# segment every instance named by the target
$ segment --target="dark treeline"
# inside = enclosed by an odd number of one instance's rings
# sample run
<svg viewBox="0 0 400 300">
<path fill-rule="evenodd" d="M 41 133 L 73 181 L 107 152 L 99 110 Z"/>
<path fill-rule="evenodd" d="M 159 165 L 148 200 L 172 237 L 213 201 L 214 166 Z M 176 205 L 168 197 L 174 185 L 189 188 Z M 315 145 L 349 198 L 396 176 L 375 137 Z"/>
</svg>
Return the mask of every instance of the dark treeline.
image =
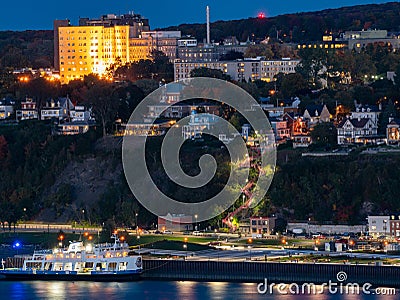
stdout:
<svg viewBox="0 0 400 300">
<path fill-rule="evenodd" d="M 293 156 L 287 161 L 285 155 L 281 154 L 282 159 L 278 162 L 278 168 L 269 192 L 270 200 L 275 210 L 281 212 L 289 219 L 305 220 L 310 219 L 320 222 L 330 222 L 342 224 L 358 224 L 364 222 L 368 214 L 393 214 L 400 210 L 400 204 L 397 197 L 400 190 L 399 177 L 400 173 L 396 165 L 400 164 L 400 155 L 385 155 L 379 156 L 361 155 L 357 154 L 344 158 L 304 158 Z"/>
<path fill-rule="evenodd" d="M 20 32 L 8 31 L 4 31 L 0 32 L 0 68 L 19 68 L 23 67 L 44 68 L 53 66 L 53 54 L 54 50 L 53 41 L 53 30 L 28 30 Z"/>
<path fill-rule="evenodd" d="M 235 36 L 242 41 L 268 37 L 275 38 L 278 32 L 279 39 L 285 42 L 300 42 L 321 40 L 323 34 L 327 32 L 337 33 L 347 30 L 358 30 L 371 28 L 384 29 L 396 32 L 400 31 L 400 4 L 396 2 L 391 2 L 383 4 L 375 4 L 345 7 L 337 9 L 329 9 L 315 12 L 288 14 L 261 19 L 257 18 L 251 18 L 239 20 L 227 21 L 219 21 L 211 23 L 211 35 L 213 40 L 219 41 L 228 36 Z M 206 35 L 206 24 L 180 24 L 182 25 L 169 27 L 165 30 L 181 30 L 183 35 L 190 35 L 195 37 L 202 41 Z"/>
</svg>

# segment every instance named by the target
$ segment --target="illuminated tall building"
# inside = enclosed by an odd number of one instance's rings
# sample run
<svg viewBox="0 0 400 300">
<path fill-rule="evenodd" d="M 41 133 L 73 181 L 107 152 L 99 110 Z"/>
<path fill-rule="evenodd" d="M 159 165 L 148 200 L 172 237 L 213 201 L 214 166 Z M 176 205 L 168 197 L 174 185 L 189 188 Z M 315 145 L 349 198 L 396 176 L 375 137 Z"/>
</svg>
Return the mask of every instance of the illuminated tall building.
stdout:
<svg viewBox="0 0 400 300">
<path fill-rule="evenodd" d="M 54 55 L 55 68 L 60 71 L 60 78 L 62 83 L 67 83 L 71 80 L 77 79 L 81 79 L 86 75 L 93 73 L 104 75 L 109 67 L 117 61 L 119 61 L 123 64 L 149 58 L 151 51 L 156 50 L 163 51 L 172 61 L 176 58 L 177 50 L 177 41 L 181 36 L 180 31 L 150 31 L 148 19 L 144 19 L 139 15 L 133 14 L 119 15 L 105 15 L 98 19 L 81 18 L 79 21 L 79 26 L 70 26 L 68 21 L 54 21 L 55 50 Z"/>
</svg>

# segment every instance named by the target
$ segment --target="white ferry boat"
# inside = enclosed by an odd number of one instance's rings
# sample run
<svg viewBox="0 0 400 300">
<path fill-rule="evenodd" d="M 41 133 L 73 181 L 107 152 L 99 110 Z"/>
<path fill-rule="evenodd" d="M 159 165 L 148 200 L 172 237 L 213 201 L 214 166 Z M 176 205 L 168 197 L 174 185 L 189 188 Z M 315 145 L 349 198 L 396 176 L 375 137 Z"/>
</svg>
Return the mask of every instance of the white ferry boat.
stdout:
<svg viewBox="0 0 400 300">
<path fill-rule="evenodd" d="M 113 233 L 114 243 L 110 243 L 91 245 L 92 244 L 84 245 L 82 241 L 76 242 L 70 242 L 67 250 L 61 249 L 46 250 L 34 251 L 33 256 L 24 260 L 23 267 L 18 269 L 6 269 L 0 270 L 0 279 L 7 280 L 69 280 L 73 281 L 77 280 L 94 281 L 127 281 L 138 280 L 142 271 L 142 256 L 128 256 L 129 249 L 128 244 L 120 241 L 116 234 Z"/>
</svg>

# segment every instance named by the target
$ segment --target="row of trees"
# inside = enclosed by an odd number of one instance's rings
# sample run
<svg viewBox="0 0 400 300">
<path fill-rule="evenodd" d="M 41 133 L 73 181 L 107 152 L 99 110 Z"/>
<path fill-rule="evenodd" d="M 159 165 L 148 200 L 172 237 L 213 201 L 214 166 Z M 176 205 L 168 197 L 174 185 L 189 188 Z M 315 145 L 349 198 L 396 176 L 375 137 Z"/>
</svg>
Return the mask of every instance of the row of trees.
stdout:
<svg viewBox="0 0 400 300">
<path fill-rule="evenodd" d="M 334 34 L 348 30 L 357 30 L 373 28 L 385 29 L 392 32 L 398 32 L 400 21 L 400 5 L 396 2 L 384 3 L 386 4 L 357 6 L 326 10 L 316 12 L 289 14 L 273 17 L 261 18 L 253 18 L 231 21 L 218 21 L 211 24 L 211 35 L 215 41 L 222 41 L 225 37 L 234 35 L 241 41 L 263 39 L 267 37 L 273 38 L 285 42 L 301 43 L 311 41 L 320 41 L 323 34 L 332 32 Z M 189 35 L 194 36 L 201 40 L 205 39 L 206 31 L 205 24 L 184 24 L 177 26 L 172 26 L 165 29 L 168 30 L 181 30 L 183 35 Z"/>
<path fill-rule="evenodd" d="M 398 176 L 400 175 L 398 169 L 393 167 L 399 162 L 400 157 L 396 155 L 390 156 L 373 156 L 353 155 L 346 158 L 336 158 L 334 162 L 330 159 L 320 158 L 294 158 L 287 161 L 279 161 L 277 170 L 269 193 L 272 205 L 290 219 L 305 220 L 309 218 L 322 222 L 330 221 L 341 223 L 360 224 L 368 214 L 388 214 L 400 209 L 396 196 L 399 192 Z"/>
<path fill-rule="evenodd" d="M 53 184 L 58 175 L 63 171 L 67 163 L 77 157 L 93 152 L 93 141 L 97 140 L 96 131 L 83 136 L 57 137 L 51 135 L 50 126 L 38 121 L 26 121 L 14 126 L 0 126 L 0 175 L 1 179 L 0 184 L 0 207 L 1 211 L 0 222 L 14 223 L 23 218 L 30 218 L 38 213 L 47 205 L 55 205 L 59 202 L 69 202 L 68 196 L 68 187 L 61 188 L 60 195 L 55 195 L 43 202 L 41 198 L 42 192 Z"/>
</svg>

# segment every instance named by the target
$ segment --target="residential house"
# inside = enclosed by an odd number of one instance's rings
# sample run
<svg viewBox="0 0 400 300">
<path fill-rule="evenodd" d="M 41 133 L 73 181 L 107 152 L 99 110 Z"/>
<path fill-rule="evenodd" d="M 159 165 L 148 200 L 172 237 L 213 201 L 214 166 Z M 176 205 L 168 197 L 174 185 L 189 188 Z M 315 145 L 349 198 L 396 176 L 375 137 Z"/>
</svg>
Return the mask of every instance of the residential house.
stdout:
<svg viewBox="0 0 400 300">
<path fill-rule="evenodd" d="M 367 118 L 371 119 L 371 120 L 376 127 L 378 126 L 378 122 L 379 116 L 381 113 L 381 111 L 378 106 L 372 105 L 366 105 L 356 104 L 356 108 L 355 111 L 351 112 L 351 117 L 352 119 Z"/>
<path fill-rule="evenodd" d="M 25 99 L 26 100 L 21 102 L 21 109 L 17 111 L 17 118 L 21 120 L 25 120 L 38 119 L 38 111 L 36 103 L 32 98 L 28 98 L 28 97 Z"/>
<path fill-rule="evenodd" d="M 144 120 L 143 122 L 137 123 L 120 124 L 117 130 L 117 135 L 124 135 L 145 136 L 161 136 L 165 134 L 168 129 L 177 122 L 169 120 L 163 119 L 158 119 L 156 120 Z"/>
<path fill-rule="evenodd" d="M 386 134 L 387 144 L 399 144 L 400 140 L 400 119 L 389 118 L 389 122 L 386 129 Z"/>
<path fill-rule="evenodd" d="M 295 135 L 292 137 L 293 141 L 293 148 L 307 148 L 312 143 L 311 136 L 307 135 Z"/>
<path fill-rule="evenodd" d="M 393 214 L 390 218 L 389 222 L 390 236 L 397 238 L 400 238 L 400 216 L 395 217 Z"/>
<path fill-rule="evenodd" d="M 290 133 L 292 137 L 295 135 L 304 135 L 308 133 L 308 124 L 307 120 L 304 120 L 302 116 L 297 115 L 293 112 L 285 112 L 285 113 L 282 118 L 284 120 L 287 122 L 287 127 L 290 128 Z"/>
<path fill-rule="evenodd" d="M 275 135 L 275 139 L 277 143 L 284 142 L 291 137 L 291 131 L 289 127 L 288 126 L 287 121 L 276 118 L 270 118 L 270 123 Z"/>
<path fill-rule="evenodd" d="M 52 99 L 46 102 L 45 106 L 41 109 L 41 120 L 56 119 L 60 121 L 66 119 L 70 117 L 70 111 L 74 109 L 74 105 L 68 97 L 64 98 L 60 98 L 56 100 Z"/>
<path fill-rule="evenodd" d="M 184 88 L 184 85 L 180 83 L 175 82 L 164 85 L 162 91 L 162 98 L 160 102 L 162 103 L 173 104 L 179 102 L 181 97 L 181 94 Z"/>
<path fill-rule="evenodd" d="M 218 117 L 214 115 L 210 114 L 197 114 L 197 112 L 193 110 L 191 116 L 190 114 L 190 119 L 187 125 L 183 125 L 182 128 L 182 136 L 186 139 L 192 139 L 201 138 L 202 134 L 205 130 L 210 130 L 218 121 Z"/>
<path fill-rule="evenodd" d="M 182 231 L 193 230 L 193 217 L 191 216 L 186 215 L 182 214 L 174 214 L 168 213 L 167 215 L 158 217 L 158 230 L 162 231 L 166 230 L 177 231 Z"/>
<path fill-rule="evenodd" d="M 365 143 L 372 142 L 376 141 L 377 135 L 377 127 L 370 118 L 357 118 L 359 119 L 344 118 L 337 126 L 337 140 L 339 145 L 357 143 Z"/>
<path fill-rule="evenodd" d="M 87 133 L 90 127 L 95 126 L 95 122 L 94 118 L 92 118 L 90 110 L 86 110 L 84 106 L 75 106 L 70 112 L 70 117 L 71 121 L 64 122 L 60 122 L 57 127 L 57 134 L 62 135 L 69 135 L 82 134 Z"/>
<path fill-rule="evenodd" d="M 331 117 L 331 115 L 326 105 L 322 105 L 307 105 L 303 115 L 303 119 L 308 120 L 311 126 L 322 122 L 329 122 Z"/>
<path fill-rule="evenodd" d="M 62 135 L 70 135 L 83 134 L 87 132 L 88 132 L 90 127 L 95 125 L 95 122 L 89 121 L 75 121 L 73 122 L 67 122 L 59 124 L 58 123 L 57 130 L 57 134 Z"/>
<path fill-rule="evenodd" d="M 221 105 L 216 103 L 207 102 L 203 102 L 195 105 L 198 111 L 202 113 L 204 113 L 216 115 L 220 115 Z"/>
<path fill-rule="evenodd" d="M 179 103 L 171 106 L 167 104 L 163 104 L 151 105 L 148 106 L 148 113 L 146 117 L 155 119 L 159 117 L 165 118 L 180 119 L 189 115 L 192 110 L 192 106 L 188 104 L 183 103 Z"/>
<path fill-rule="evenodd" d="M 70 117 L 72 122 L 85 121 L 93 120 L 91 112 L 91 110 L 86 110 L 84 106 L 77 106 L 70 110 Z"/>
<path fill-rule="evenodd" d="M 11 117 L 11 116 L 14 112 L 14 107 L 15 103 L 13 99 L 6 97 L 8 98 L 2 98 L 4 99 L 0 100 L 0 120 L 3 120 Z"/>
</svg>

